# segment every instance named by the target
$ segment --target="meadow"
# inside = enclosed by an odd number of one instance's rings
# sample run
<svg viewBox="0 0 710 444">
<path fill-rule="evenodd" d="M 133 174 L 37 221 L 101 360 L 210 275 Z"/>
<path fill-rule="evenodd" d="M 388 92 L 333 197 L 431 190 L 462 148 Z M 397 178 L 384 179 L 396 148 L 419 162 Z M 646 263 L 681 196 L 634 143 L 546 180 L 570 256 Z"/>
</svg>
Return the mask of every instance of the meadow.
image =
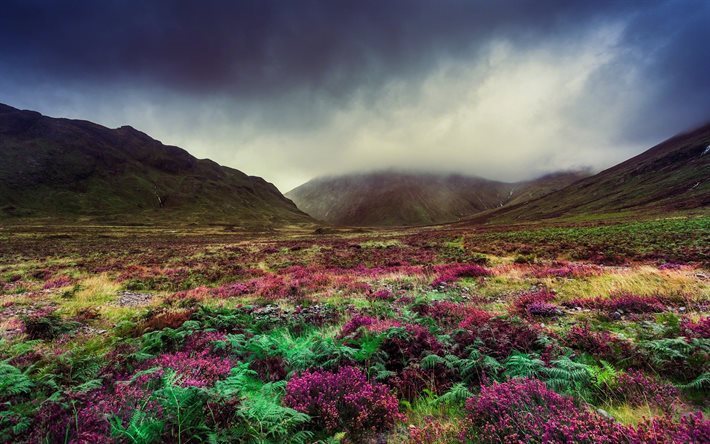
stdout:
<svg viewBox="0 0 710 444">
<path fill-rule="evenodd" d="M 288 228 L 264 232 L 245 232 L 229 227 L 0 226 L 0 442 L 30 443 L 277 442 L 504 443 L 528 442 L 631 443 L 710 442 L 709 400 L 710 306 L 710 217 L 700 216 L 636 221 L 582 221 L 560 225 L 460 226 L 390 230 Z"/>
</svg>

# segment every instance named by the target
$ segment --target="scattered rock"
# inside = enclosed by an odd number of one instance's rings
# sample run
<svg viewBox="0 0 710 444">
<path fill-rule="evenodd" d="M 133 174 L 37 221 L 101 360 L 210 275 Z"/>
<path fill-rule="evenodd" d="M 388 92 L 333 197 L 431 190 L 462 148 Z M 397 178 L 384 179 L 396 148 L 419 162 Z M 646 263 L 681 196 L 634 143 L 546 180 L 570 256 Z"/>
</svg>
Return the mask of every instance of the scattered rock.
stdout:
<svg viewBox="0 0 710 444">
<path fill-rule="evenodd" d="M 609 413 L 605 410 L 601 408 L 597 408 L 597 413 L 604 418 L 613 419 L 615 418 Z"/>
<path fill-rule="evenodd" d="M 119 292 L 119 297 L 116 304 L 120 306 L 136 306 L 147 305 L 154 298 L 154 294 L 144 293 L 136 293 L 128 291 Z"/>
</svg>

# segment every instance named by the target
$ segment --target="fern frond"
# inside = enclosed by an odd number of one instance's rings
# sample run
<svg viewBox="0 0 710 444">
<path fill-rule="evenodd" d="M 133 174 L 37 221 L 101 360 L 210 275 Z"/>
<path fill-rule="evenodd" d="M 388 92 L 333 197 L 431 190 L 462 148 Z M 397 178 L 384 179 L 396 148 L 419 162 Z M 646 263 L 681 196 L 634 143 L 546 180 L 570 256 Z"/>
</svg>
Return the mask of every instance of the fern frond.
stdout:
<svg viewBox="0 0 710 444">
<path fill-rule="evenodd" d="M 23 394 L 29 393 L 34 385 L 28 376 L 20 370 L 6 362 L 0 362 L 0 399 Z"/>
<path fill-rule="evenodd" d="M 464 402 L 473 395 L 464 383 L 458 383 L 453 386 L 448 391 L 438 398 L 438 401 L 444 403 L 456 404 L 460 404 Z"/>
</svg>

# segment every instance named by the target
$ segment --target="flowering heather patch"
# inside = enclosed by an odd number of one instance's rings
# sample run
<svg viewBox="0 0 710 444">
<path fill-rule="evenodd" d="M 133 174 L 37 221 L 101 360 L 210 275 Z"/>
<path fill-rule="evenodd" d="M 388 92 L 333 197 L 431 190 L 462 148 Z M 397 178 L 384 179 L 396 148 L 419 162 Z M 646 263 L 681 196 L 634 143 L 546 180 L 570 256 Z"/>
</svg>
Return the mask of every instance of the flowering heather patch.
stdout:
<svg viewBox="0 0 710 444">
<path fill-rule="evenodd" d="M 389 391 L 386 385 L 368 382 L 362 371 L 354 367 L 344 367 L 336 372 L 320 371 L 307 371 L 290 379 L 286 387 L 286 394 L 284 404 L 298 411 L 308 414 L 317 427 L 332 433 L 344 430 L 353 437 L 361 437 L 390 429 L 401 417 L 398 407 L 398 401 Z"/>
<path fill-rule="evenodd" d="M 437 324 L 446 328 L 454 327 L 470 315 L 474 315 L 480 310 L 474 307 L 463 304 L 450 301 L 435 301 L 429 304 L 419 304 L 412 309 L 422 316 L 428 316 L 435 320 Z"/>
<path fill-rule="evenodd" d="M 601 275 L 603 271 L 603 268 L 595 265 L 577 264 L 565 264 L 560 266 L 538 267 L 534 267 L 529 273 L 532 277 L 539 278 L 546 278 L 550 277 L 555 278 L 581 278 Z"/>
<path fill-rule="evenodd" d="M 662 264 L 657 268 L 660 270 L 679 270 L 683 268 L 683 264 L 676 263 L 672 262 L 667 262 Z"/>
<path fill-rule="evenodd" d="M 637 370 L 630 370 L 618 376 L 612 391 L 612 397 L 619 401 L 625 402 L 633 406 L 640 406 L 648 404 L 667 412 L 670 413 L 679 402 L 679 391 L 672 385 L 660 382 L 646 375 L 642 372 Z"/>
<path fill-rule="evenodd" d="M 694 322 L 686 318 L 681 321 L 680 328 L 683 335 L 690 338 L 695 338 L 710 339 L 710 316 L 704 316 L 696 322 Z"/>
<path fill-rule="evenodd" d="M 227 284 L 217 288 L 211 290 L 212 295 L 216 297 L 222 298 L 226 298 L 245 295 L 252 291 L 252 286 L 248 283 L 235 282 L 235 283 Z"/>
<path fill-rule="evenodd" d="M 413 324 L 407 324 L 402 327 L 393 328 L 386 332 L 387 336 L 380 346 L 380 350 L 384 351 L 387 357 L 386 362 L 387 368 L 391 370 L 400 370 L 408 365 L 410 362 L 418 360 L 426 354 L 440 354 L 443 350 L 443 346 L 435 336 L 424 326 Z"/>
<path fill-rule="evenodd" d="M 388 385 L 392 386 L 399 398 L 405 399 L 411 402 L 423 393 L 425 389 L 430 390 L 433 394 L 440 395 L 452 386 L 458 379 L 456 373 L 442 364 L 438 364 L 432 368 L 423 369 L 418 364 L 414 364 L 407 367 L 388 380 Z"/>
<path fill-rule="evenodd" d="M 491 272 L 487 269 L 479 265 L 471 264 L 446 264 L 448 265 L 435 266 L 434 270 L 438 275 L 432 283 L 431 286 L 436 288 L 450 284 L 461 278 L 470 278 L 491 276 Z"/>
<path fill-rule="evenodd" d="M 163 369 L 171 369 L 175 371 L 178 377 L 177 384 L 186 387 L 205 387 L 212 386 L 218 380 L 223 378 L 230 372 L 232 364 L 229 359 L 217 356 L 211 354 L 209 350 L 203 350 L 198 352 L 184 351 L 162 354 L 146 363 L 146 368 L 159 367 Z M 150 376 L 162 376 L 163 372 L 160 371 Z"/>
<path fill-rule="evenodd" d="M 107 443 L 114 442 L 110 437 L 110 424 L 107 418 L 114 416 L 127 421 L 133 410 L 138 407 L 160 411 L 160 407 L 155 403 L 147 400 L 149 393 L 135 385 L 123 383 L 116 383 L 110 388 L 94 390 L 82 393 L 67 393 L 68 403 L 56 402 L 47 402 L 42 405 L 35 419 L 34 427 L 30 435 L 30 442 L 48 442 Z"/>
<path fill-rule="evenodd" d="M 368 294 L 368 298 L 372 300 L 381 300 L 385 301 L 390 300 L 393 298 L 393 292 L 387 289 L 382 289 Z"/>
<path fill-rule="evenodd" d="M 490 321 L 493 315 L 483 310 L 477 309 L 473 309 L 467 313 L 466 317 L 459 323 L 458 328 L 466 330 L 472 330 L 484 325 Z"/>
<path fill-rule="evenodd" d="M 395 320 L 389 319 L 380 319 L 362 315 L 355 315 L 347 322 L 342 326 L 339 336 L 341 338 L 353 336 L 363 326 L 367 331 L 375 333 L 380 333 L 391 328 L 402 327 L 401 323 Z"/>
<path fill-rule="evenodd" d="M 512 305 L 512 312 L 522 316 L 529 316 L 550 317 L 559 315 L 561 313 L 558 307 L 550 302 L 554 300 L 555 295 L 546 290 L 541 290 L 539 291 L 524 293 L 516 298 Z"/>
<path fill-rule="evenodd" d="M 649 313 L 656 313 L 665 311 L 667 300 L 654 296 L 640 296 L 627 293 L 622 293 L 618 294 L 613 294 L 608 298 L 587 298 L 575 299 L 565 302 L 564 305 L 571 308 L 578 307 L 603 310 L 609 312 L 619 311 L 625 313 L 632 313 L 636 314 Z"/>
<path fill-rule="evenodd" d="M 44 290 L 59 288 L 68 286 L 73 284 L 73 279 L 68 276 L 60 276 L 46 282 L 43 286 Z"/>
<path fill-rule="evenodd" d="M 536 442 L 559 443 L 573 442 L 578 443 L 616 443 L 625 441 L 625 428 L 620 425 L 577 406 L 571 398 L 563 396 L 547 388 L 543 382 L 533 379 L 515 379 L 504 383 L 498 383 L 482 388 L 480 394 L 467 400 L 466 405 L 470 426 L 467 432 L 469 438 L 484 442 Z"/>
<path fill-rule="evenodd" d="M 684 415 L 679 421 L 675 421 L 669 416 L 665 416 L 649 419 L 641 423 L 636 427 L 629 427 L 628 434 L 628 441 L 632 443 L 687 443 L 700 444 L 710 442 L 710 421 L 705 418 L 701 411 Z"/>
<path fill-rule="evenodd" d="M 504 359 L 510 355 L 512 351 L 529 352 L 542 350 L 538 342 L 539 334 L 538 329 L 523 321 L 517 321 L 499 318 L 492 318 L 482 323 L 467 322 L 472 321 L 480 322 L 481 318 L 476 317 L 465 320 L 460 324 L 469 326 L 454 334 L 453 339 L 457 346 L 457 354 L 464 355 L 469 346 L 475 345 L 483 354 L 492 356 L 498 359 Z"/>
<path fill-rule="evenodd" d="M 573 325 L 566 333 L 564 337 L 564 344 L 571 348 L 577 349 L 599 358 L 612 362 L 617 362 L 623 359 L 629 359 L 635 356 L 636 352 L 630 342 L 620 339 L 614 335 L 606 331 L 598 332 L 591 331 L 588 325 Z"/>
<path fill-rule="evenodd" d="M 640 296 L 627 293 L 618 294 L 612 295 L 603 302 L 603 307 L 608 311 L 618 311 L 622 310 L 626 313 L 646 313 L 661 312 L 665 311 L 666 307 L 663 301 L 657 297 L 651 296 Z"/>
</svg>

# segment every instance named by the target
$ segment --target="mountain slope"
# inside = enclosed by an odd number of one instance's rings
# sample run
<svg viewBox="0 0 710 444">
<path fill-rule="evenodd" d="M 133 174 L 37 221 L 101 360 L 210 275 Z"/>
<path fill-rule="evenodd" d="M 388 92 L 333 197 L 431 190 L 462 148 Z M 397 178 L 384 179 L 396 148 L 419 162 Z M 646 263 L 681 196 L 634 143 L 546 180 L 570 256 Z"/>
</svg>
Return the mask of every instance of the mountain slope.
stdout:
<svg viewBox="0 0 710 444">
<path fill-rule="evenodd" d="M 578 216 L 586 214 L 598 214 L 624 212 L 662 212 L 695 209 L 710 206 L 710 123 L 691 132 L 680 134 L 657 145 L 641 154 L 615 166 L 548 195 L 522 204 L 509 206 L 472 219 L 475 222 L 507 222 Z"/>
<path fill-rule="evenodd" d="M 523 202 L 562 187 L 585 176 L 585 173 L 562 173 L 550 175 L 536 180 L 512 184 L 487 180 L 481 178 L 450 174 L 410 173 L 389 171 L 320 178 L 310 181 L 285 194 L 302 210 L 317 219 L 336 224 L 358 226 L 387 226 L 422 225 L 449 222 L 512 202 Z"/>
<path fill-rule="evenodd" d="M 0 219 L 38 217 L 65 220 L 89 219 L 104 222 L 171 222 L 226 223 L 255 226 L 275 223 L 311 221 L 309 217 L 300 211 L 271 184 L 260 178 L 249 176 L 237 170 L 221 166 L 209 160 L 198 160 L 183 149 L 165 145 L 130 127 L 111 129 L 86 121 L 51 118 L 32 111 L 23 111 L 0 104 L 0 202 Z"/>
</svg>

